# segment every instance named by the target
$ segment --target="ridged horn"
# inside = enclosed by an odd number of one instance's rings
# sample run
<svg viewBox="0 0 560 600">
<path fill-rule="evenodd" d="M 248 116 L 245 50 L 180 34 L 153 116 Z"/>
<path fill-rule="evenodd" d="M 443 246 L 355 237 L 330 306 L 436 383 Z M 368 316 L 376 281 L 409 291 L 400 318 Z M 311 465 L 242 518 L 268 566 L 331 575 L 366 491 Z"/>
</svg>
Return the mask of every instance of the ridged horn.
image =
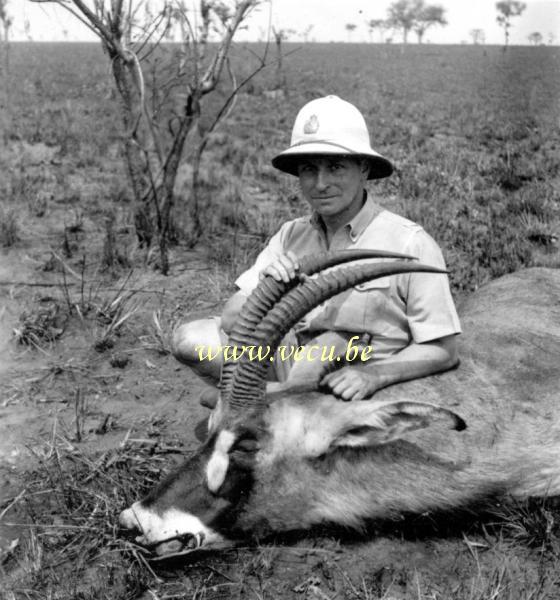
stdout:
<svg viewBox="0 0 560 600">
<path fill-rule="evenodd" d="M 308 278 L 286 293 L 259 323 L 253 335 L 254 346 L 266 348 L 267 353 L 263 360 L 252 360 L 245 354 L 238 360 L 233 374 L 229 392 L 224 399 L 228 402 L 230 409 L 236 412 L 262 406 L 266 387 L 266 374 L 279 343 L 288 330 L 311 310 L 326 300 L 359 284 L 382 277 L 404 273 L 417 272 L 447 273 L 447 271 L 432 266 L 408 262 L 383 262 L 383 263 L 351 265 L 343 269 L 339 269 Z"/>
<path fill-rule="evenodd" d="M 233 347 L 244 347 L 255 344 L 254 339 L 254 331 L 263 318 L 281 297 L 300 283 L 301 278 L 296 278 L 288 283 L 276 281 L 273 277 L 265 277 L 257 286 L 249 296 L 242 308 L 235 324 L 229 336 L 228 344 Z M 335 251 L 319 254 L 311 254 L 301 258 L 299 266 L 299 273 L 304 276 L 310 276 L 328 268 L 356 260 L 379 258 L 404 259 L 416 259 L 410 255 L 380 250 L 355 249 Z M 237 366 L 237 361 L 229 361 L 224 363 L 221 376 L 220 387 L 222 394 L 227 396 L 230 386 L 232 375 Z"/>
</svg>

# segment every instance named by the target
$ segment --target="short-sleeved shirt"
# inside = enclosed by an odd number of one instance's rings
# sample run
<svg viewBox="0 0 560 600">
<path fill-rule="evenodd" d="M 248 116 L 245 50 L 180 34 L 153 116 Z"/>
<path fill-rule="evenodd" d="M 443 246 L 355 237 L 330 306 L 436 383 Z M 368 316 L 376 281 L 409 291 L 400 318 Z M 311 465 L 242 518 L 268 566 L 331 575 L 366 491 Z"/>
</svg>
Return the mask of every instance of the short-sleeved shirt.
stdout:
<svg viewBox="0 0 560 600">
<path fill-rule="evenodd" d="M 448 278 L 445 274 L 423 273 L 408 273 L 373 280 L 359 285 L 328 300 L 312 311 L 294 329 L 305 339 L 326 331 L 338 331 L 367 338 L 373 347 L 373 359 L 381 359 L 400 351 L 412 342 L 423 343 L 461 332 L 460 324 L 450 290 Z M 315 214 L 290 221 L 284 224 L 259 255 L 254 265 L 235 281 L 242 292 L 249 294 L 259 281 L 259 273 L 280 255 L 292 250 L 296 256 L 342 249 L 377 249 L 409 254 L 418 258 L 420 263 L 445 268 L 442 252 L 433 239 L 417 224 L 380 207 L 368 197 L 359 213 L 347 224 L 336 232 L 329 245 L 319 217 Z"/>
</svg>

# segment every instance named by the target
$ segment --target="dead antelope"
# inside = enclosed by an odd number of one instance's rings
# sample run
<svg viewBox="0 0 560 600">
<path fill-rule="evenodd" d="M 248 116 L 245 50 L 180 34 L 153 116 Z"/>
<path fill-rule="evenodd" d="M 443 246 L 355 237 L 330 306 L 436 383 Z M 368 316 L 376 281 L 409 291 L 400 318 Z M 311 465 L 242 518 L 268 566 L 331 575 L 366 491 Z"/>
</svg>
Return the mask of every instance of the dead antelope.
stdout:
<svg viewBox="0 0 560 600">
<path fill-rule="evenodd" d="M 163 481 L 148 495 L 121 513 L 121 526 L 137 533 L 137 541 L 162 556 L 224 545 L 243 536 L 306 528 L 326 521 L 356 528 L 369 519 L 392 517 L 404 513 L 456 508 L 491 495 L 506 493 L 521 497 L 560 493 L 560 350 L 560 271 L 544 269 L 531 269 L 498 279 L 471 296 L 462 309 L 461 367 L 454 371 L 402 384 L 378 392 L 371 401 L 346 403 L 316 391 L 288 391 L 267 396 L 265 378 L 269 362 L 241 361 L 224 365 L 218 403 L 211 416 L 208 437 L 197 453 Z M 398 273 L 437 270 L 409 261 L 362 262 L 324 270 L 338 264 L 364 256 L 347 252 L 304 261 L 301 279 L 286 286 L 266 277 L 248 300 L 231 337 L 232 345 L 278 345 L 283 335 L 309 310 L 333 295 L 369 279 Z"/>
</svg>

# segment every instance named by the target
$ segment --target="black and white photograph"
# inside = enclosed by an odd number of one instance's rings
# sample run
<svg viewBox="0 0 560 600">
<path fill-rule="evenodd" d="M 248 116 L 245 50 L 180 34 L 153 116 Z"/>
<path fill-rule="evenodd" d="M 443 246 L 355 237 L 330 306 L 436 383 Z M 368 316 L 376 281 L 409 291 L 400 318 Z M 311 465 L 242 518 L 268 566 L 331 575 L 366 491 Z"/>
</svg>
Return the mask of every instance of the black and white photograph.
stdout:
<svg viewBox="0 0 560 600">
<path fill-rule="evenodd" d="M 560 588 L 560 0 L 0 0 L 0 600 L 557 600 Z"/>
</svg>

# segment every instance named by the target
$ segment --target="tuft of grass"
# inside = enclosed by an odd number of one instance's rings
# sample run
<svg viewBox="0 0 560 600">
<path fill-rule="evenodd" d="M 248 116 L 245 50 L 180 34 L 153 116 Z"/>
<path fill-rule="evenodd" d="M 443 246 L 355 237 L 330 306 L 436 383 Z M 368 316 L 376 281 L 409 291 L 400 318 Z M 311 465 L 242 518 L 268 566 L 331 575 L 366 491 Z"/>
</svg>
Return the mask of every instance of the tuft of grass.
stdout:
<svg viewBox="0 0 560 600">
<path fill-rule="evenodd" d="M 128 288 L 132 275 L 131 270 L 111 292 L 103 289 L 103 281 L 95 280 L 89 283 L 86 278 L 87 264 L 85 255 L 80 263 L 81 272 L 77 273 L 66 265 L 59 256 L 53 253 L 61 270 L 62 280 L 60 287 L 69 314 L 76 314 L 82 323 L 84 330 L 88 332 L 92 340 L 93 348 L 99 352 L 103 352 L 113 347 L 122 328 L 138 311 L 142 304 L 138 296 L 140 289 Z M 67 270 L 77 281 L 79 292 L 74 290 L 67 278 Z"/>
<path fill-rule="evenodd" d="M 8 248 L 14 246 L 20 239 L 20 227 L 17 215 L 17 211 L 14 209 L 10 209 L 6 210 L 0 207 L 0 246 Z"/>
<path fill-rule="evenodd" d="M 64 306 L 54 298 L 50 297 L 44 297 L 39 300 L 38 304 L 31 309 L 24 311 L 19 318 L 19 325 L 13 329 L 13 337 L 16 343 L 42 350 L 61 337 L 64 332 L 69 315 Z"/>
<path fill-rule="evenodd" d="M 141 337 L 142 345 L 145 349 L 153 350 L 162 355 L 170 355 L 172 352 L 172 342 L 173 332 L 178 322 L 179 318 L 174 318 L 165 311 L 163 308 L 152 311 L 151 319 L 148 324 L 148 332 Z"/>
<path fill-rule="evenodd" d="M 525 212 L 520 215 L 519 220 L 522 227 L 528 240 L 546 247 L 554 246 L 558 243 L 560 230 L 557 223 L 552 222 L 545 217 L 528 212 Z"/>
<path fill-rule="evenodd" d="M 139 310 L 141 303 L 137 297 L 137 290 L 129 291 L 125 289 L 127 278 L 113 296 L 105 299 L 103 303 L 96 307 L 96 324 L 93 335 L 94 339 L 93 346 L 96 351 L 102 352 L 114 346 L 115 340 L 124 324 Z"/>
<path fill-rule="evenodd" d="M 493 509 L 492 513 L 496 520 L 491 526 L 499 529 L 505 538 L 525 547 L 545 551 L 552 551 L 555 555 L 560 556 L 560 507 L 558 500 L 543 498 L 532 498 L 525 500 L 510 500 Z"/>
</svg>

